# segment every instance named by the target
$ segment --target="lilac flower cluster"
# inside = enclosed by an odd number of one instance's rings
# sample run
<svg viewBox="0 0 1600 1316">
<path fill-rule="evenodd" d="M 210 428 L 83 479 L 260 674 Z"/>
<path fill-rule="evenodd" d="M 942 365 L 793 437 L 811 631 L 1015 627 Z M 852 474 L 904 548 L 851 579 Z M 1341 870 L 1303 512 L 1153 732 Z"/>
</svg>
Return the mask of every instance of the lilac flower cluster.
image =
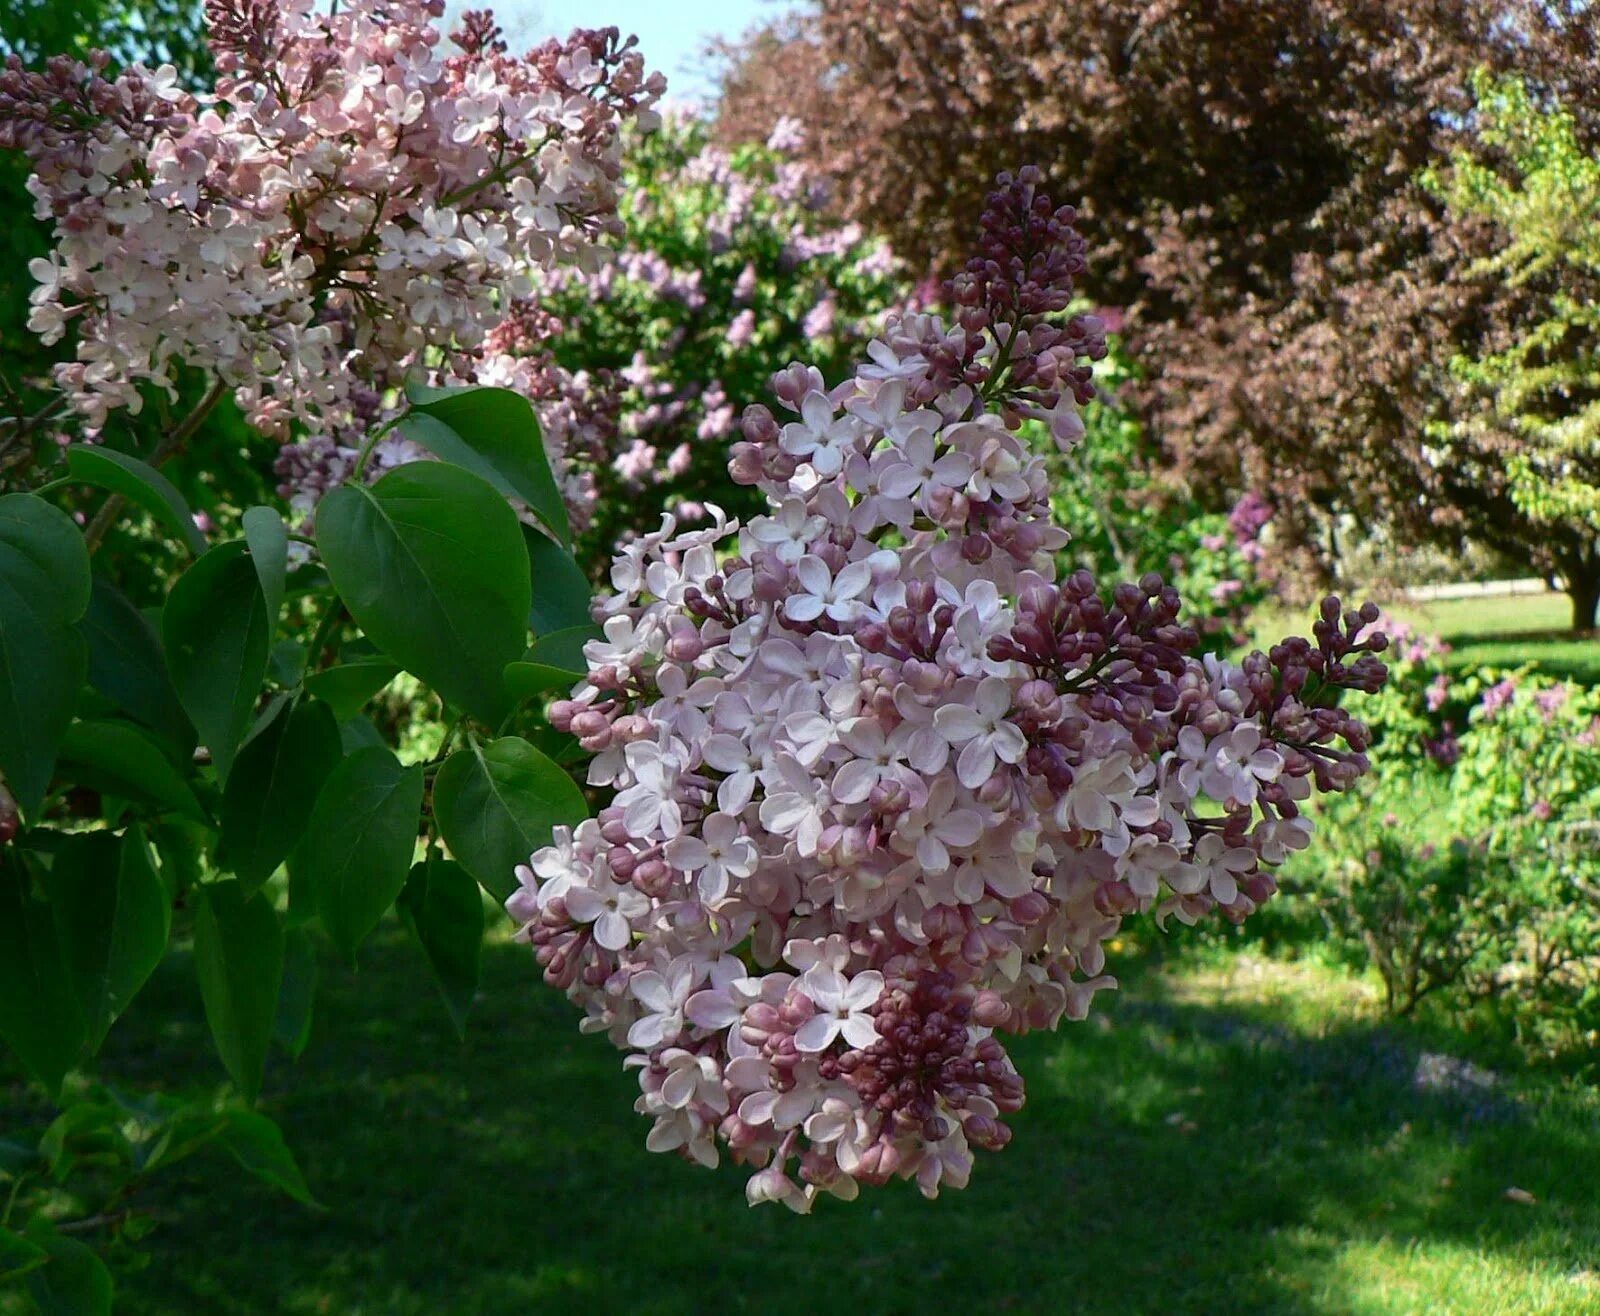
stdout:
<svg viewBox="0 0 1600 1316">
<path fill-rule="evenodd" d="M 1234 663 L 1198 656 L 1175 594 L 1154 574 L 1103 596 L 1086 572 L 1055 582 L 1052 563 L 1065 535 L 1051 523 L 1044 465 L 1003 419 L 1040 401 L 1047 375 L 1061 385 L 1050 406 L 1064 435 L 1081 379 L 1063 344 L 1092 356 L 1093 330 L 1054 324 L 1081 266 L 1082 240 L 1027 174 L 1002 188 L 986 220 L 986 251 L 1014 247 L 1020 214 L 1046 217 L 1025 258 L 974 269 L 962 325 L 910 314 L 894 320 L 852 379 L 829 391 L 816 370 L 794 364 L 772 383 L 787 419 L 751 407 L 731 469 L 767 496 L 765 514 L 684 532 L 672 519 L 617 554 L 586 679 L 551 715 L 593 754 L 588 780 L 612 795 L 601 812 L 530 858 L 508 907 L 547 976 L 585 1010 L 584 1031 L 606 1033 L 638 1071 L 648 1147 L 715 1165 L 722 1151 L 755 1169 L 746 1195 L 806 1212 L 820 1193 L 853 1199 L 862 1185 L 913 1176 L 926 1195 L 966 1184 L 976 1150 L 1004 1147 L 1024 1088 L 1000 1037 L 1086 1017 L 1095 993 L 1113 986 L 1105 950 L 1128 914 L 1244 919 L 1276 890 L 1271 870 L 1310 838 L 1302 805 L 1314 790 L 1344 790 L 1366 770 L 1367 733 L 1337 696 L 1382 685 L 1381 637 L 1357 638 L 1376 613 L 1326 601 L 1313 633 Z"/>
<path fill-rule="evenodd" d="M 307 0 L 208 0 L 207 15 L 219 78 L 213 92 L 196 97 L 178 87 L 171 67 L 105 76 L 106 57 L 52 60 L 42 73 L 29 73 L 14 56 L 0 76 L 0 143 L 27 152 L 37 216 L 55 222 L 57 249 L 34 264 L 31 326 L 48 344 L 77 324 L 77 359 L 57 367 L 58 382 L 93 427 L 116 407 L 138 408 L 142 380 L 168 389 L 179 362 L 211 370 L 231 388 L 251 422 L 266 433 L 286 434 L 292 422 L 322 436 L 358 421 L 362 392 L 392 387 L 431 350 L 480 346 L 507 298 L 528 291 L 528 268 L 582 259 L 617 225 L 618 127 L 625 118 L 649 123 L 665 83 L 613 29 L 586 31 L 511 58 L 488 14 L 468 14 L 449 54 L 440 49 L 443 0 L 360 0 L 333 8 Z"/>
</svg>

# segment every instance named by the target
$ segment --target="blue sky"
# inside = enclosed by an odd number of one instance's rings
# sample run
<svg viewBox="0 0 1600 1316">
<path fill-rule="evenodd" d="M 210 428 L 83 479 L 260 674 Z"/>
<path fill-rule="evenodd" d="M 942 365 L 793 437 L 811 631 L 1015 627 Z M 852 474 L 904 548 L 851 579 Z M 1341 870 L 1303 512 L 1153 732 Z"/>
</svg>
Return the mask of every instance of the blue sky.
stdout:
<svg viewBox="0 0 1600 1316">
<path fill-rule="evenodd" d="M 752 25 L 796 6 L 781 0 L 525 0 L 489 0 L 498 18 L 513 38 L 513 45 L 550 34 L 564 35 L 575 26 L 614 26 L 637 35 L 649 67 L 666 72 L 671 92 L 679 97 L 704 97 L 712 86 L 698 67 L 698 53 L 708 38 L 719 36 L 737 36 Z"/>
</svg>

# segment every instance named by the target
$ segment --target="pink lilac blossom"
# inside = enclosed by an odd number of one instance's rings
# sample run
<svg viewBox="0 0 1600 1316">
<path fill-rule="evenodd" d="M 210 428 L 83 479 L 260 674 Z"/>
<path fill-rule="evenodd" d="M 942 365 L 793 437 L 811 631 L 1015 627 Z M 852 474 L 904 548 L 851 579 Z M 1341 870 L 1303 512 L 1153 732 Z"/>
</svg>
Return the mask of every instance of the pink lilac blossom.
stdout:
<svg viewBox="0 0 1600 1316">
<path fill-rule="evenodd" d="M 1056 582 L 1051 564 L 1066 536 L 1050 522 L 1046 466 L 1005 424 L 1027 405 L 1061 412 L 1088 388 L 1064 350 L 1093 354 L 1092 331 L 1051 322 L 1068 302 L 1082 239 L 1026 173 L 1003 180 L 985 221 L 991 251 L 1024 215 L 1041 217 L 1028 259 L 987 269 L 962 326 L 910 314 L 894 320 L 854 377 L 831 389 L 804 364 L 779 372 L 772 390 L 793 421 L 750 407 L 730 469 L 766 494 L 769 510 L 742 526 L 714 510 L 712 526 L 685 531 L 671 518 L 618 554 L 584 682 L 551 715 L 592 753 L 588 782 L 612 802 L 531 857 L 507 906 L 550 981 L 584 1009 L 583 1031 L 605 1033 L 637 1070 L 650 1147 L 713 1166 L 724 1153 L 754 1169 L 746 1196 L 807 1211 L 821 1193 L 853 1199 L 862 1185 L 913 1177 L 926 1195 L 967 1183 L 976 1150 L 1003 1148 L 1025 1091 L 1001 1038 L 1086 1017 L 1097 992 L 1115 987 L 1106 952 L 1126 916 L 1245 919 L 1277 889 L 1271 871 L 1311 836 L 1302 805 L 1314 790 L 1343 790 L 1367 770 L 1367 733 L 1336 697 L 1383 683 L 1382 637 L 1356 638 L 1377 612 L 1325 601 L 1313 633 L 1233 663 L 1199 656 L 1174 592 L 1153 575 L 1103 596 L 1085 571 Z"/>
<path fill-rule="evenodd" d="M 600 239 L 617 231 L 618 127 L 627 118 L 649 123 L 665 83 L 613 29 L 579 32 L 513 59 L 487 13 L 467 13 L 449 51 L 441 43 L 442 0 L 360 0 L 334 7 L 303 0 L 209 0 L 206 10 L 218 79 L 213 91 L 196 97 L 177 87 L 172 69 L 134 66 L 111 80 L 104 54 L 79 62 L 61 56 L 32 74 L 13 56 L 0 76 L 0 143 L 27 153 L 37 217 L 55 223 L 56 251 L 31 266 L 37 282 L 29 326 L 51 343 L 77 323 L 77 359 L 57 366 L 57 380 L 92 427 L 116 407 L 139 408 L 141 382 L 169 390 L 180 362 L 209 370 L 230 387 L 252 425 L 285 436 L 293 425 L 330 438 L 362 421 L 363 393 L 394 388 L 433 351 L 480 348 L 510 298 L 529 290 L 529 269 L 590 259 Z"/>
</svg>

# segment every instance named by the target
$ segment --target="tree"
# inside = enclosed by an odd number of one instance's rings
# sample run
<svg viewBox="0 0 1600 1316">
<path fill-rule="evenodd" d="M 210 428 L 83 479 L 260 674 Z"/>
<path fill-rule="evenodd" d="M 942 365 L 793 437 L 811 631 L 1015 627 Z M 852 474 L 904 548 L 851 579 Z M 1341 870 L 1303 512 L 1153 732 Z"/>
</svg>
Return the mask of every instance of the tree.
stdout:
<svg viewBox="0 0 1600 1316">
<path fill-rule="evenodd" d="M 1482 220 L 1502 235 L 1496 252 L 1479 263 L 1479 272 L 1535 294 L 1526 316 L 1509 326 L 1498 349 L 1457 356 L 1449 365 L 1469 404 L 1458 419 L 1434 426 L 1431 432 L 1441 463 L 1499 467 L 1493 474 L 1517 513 L 1545 533 L 1572 600 L 1574 629 L 1592 627 L 1600 594 L 1600 155 L 1581 146 L 1574 117 L 1558 105 L 1540 105 L 1520 80 L 1480 78 L 1479 105 L 1471 143 L 1453 152 L 1448 168 L 1428 172 L 1422 182 L 1454 215 Z"/>
<path fill-rule="evenodd" d="M 1481 217 L 1452 213 L 1417 180 L 1460 140 L 1473 114 L 1473 70 L 1520 71 L 1534 96 L 1562 99 L 1581 144 L 1600 138 L 1600 15 L 1580 0 L 1316 0 L 1291 5 L 1260 0 L 1023 0 L 970 4 L 946 0 L 823 0 L 816 14 L 762 30 L 725 54 L 723 131 L 760 131 L 786 113 L 805 122 L 810 157 L 835 180 L 848 213 L 880 228 L 908 260 L 945 263 L 981 197 L 961 184 L 979 162 L 1021 152 L 1043 165 L 1057 192 L 1082 197 L 1095 277 L 1087 293 L 1126 310 L 1127 344 L 1140 378 L 1130 393 L 1165 461 L 1220 506 L 1230 491 L 1264 490 L 1279 509 L 1277 534 L 1320 546 L 1326 563 L 1337 559 L 1326 528 L 1346 513 L 1446 546 L 1476 539 L 1573 578 L 1582 565 L 1549 544 L 1549 527 L 1523 515 L 1479 469 L 1436 464 L 1429 435 L 1456 417 L 1463 390 L 1448 364 L 1526 319 L 1535 290 L 1489 276 L 1482 265 L 1503 235 Z"/>
</svg>

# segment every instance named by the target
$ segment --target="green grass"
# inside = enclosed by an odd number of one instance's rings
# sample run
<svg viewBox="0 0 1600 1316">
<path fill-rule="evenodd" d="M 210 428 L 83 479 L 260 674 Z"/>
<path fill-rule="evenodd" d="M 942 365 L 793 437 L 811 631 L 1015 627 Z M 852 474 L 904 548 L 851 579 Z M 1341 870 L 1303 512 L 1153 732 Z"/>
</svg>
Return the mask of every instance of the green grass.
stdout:
<svg viewBox="0 0 1600 1316">
<path fill-rule="evenodd" d="M 1418 1041 L 1374 1020 L 1370 992 L 1352 979 L 1320 969 L 1203 952 L 1166 967 L 1144 961 L 1091 1022 L 1024 1039 L 1014 1048 L 1030 1092 L 1009 1150 L 980 1158 L 971 1189 L 928 1202 L 899 1182 L 848 1205 L 826 1200 L 811 1219 L 743 1205 L 741 1170 L 707 1171 L 643 1150 L 644 1121 L 630 1110 L 636 1087 L 604 1040 L 578 1036 L 575 1011 L 539 981 L 527 952 L 504 944 L 487 946 L 483 994 L 466 1046 L 455 1043 L 414 950 L 390 928 L 365 952 L 359 975 L 327 963 L 313 1046 L 298 1066 L 274 1063 L 267 1096 L 326 1211 L 305 1210 L 211 1159 L 181 1165 L 147 1197 L 159 1220 L 148 1268 L 119 1280 L 125 1313 L 387 1314 L 804 1312 L 1277 1313 L 1591 1313 L 1600 1309 L 1600 1144 L 1595 1096 L 1544 1078 L 1426 1090 L 1415 1083 Z M 218 1083 L 183 958 L 171 959 L 108 1042 L 104 1070 L 111 1081 L 195 1091 Z M 29 1113 L 20 1089 L 0 1087 L 0 1127 Z M 1511 1185 L 1536 1194 L 1537 1206 L 1506 1200 Z"/>
<path fill-rule="evenodd" d="M 1482 637 L 1512 634 L 1566 634 L 1568 629 L 1570 604 L 1564 595 L 1548 592 L 1539 594 L 1439 600 L 1425 603 L 1408 603 L 1391 607 L 1389 611 L 1430 631 L 1453 643 L 1473 641 Z"/>
<path fill-rule="evenodd" d="M 1591 685 L 1600 684 L 1600 634 L 1575 636 L 1568 627 L 1569 605 L 1564 596 L 1552 594 L 1435 601 L 1427 604 L 1409 604 L 1391 610 L 1397 615 L 1445 638 L 1453 646 L 1445 664 L 1454 671 L 1490 668 L 1508 669 L 1531 663 L 1546 674 Z"/>
</svg>

